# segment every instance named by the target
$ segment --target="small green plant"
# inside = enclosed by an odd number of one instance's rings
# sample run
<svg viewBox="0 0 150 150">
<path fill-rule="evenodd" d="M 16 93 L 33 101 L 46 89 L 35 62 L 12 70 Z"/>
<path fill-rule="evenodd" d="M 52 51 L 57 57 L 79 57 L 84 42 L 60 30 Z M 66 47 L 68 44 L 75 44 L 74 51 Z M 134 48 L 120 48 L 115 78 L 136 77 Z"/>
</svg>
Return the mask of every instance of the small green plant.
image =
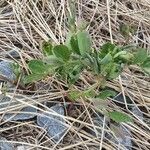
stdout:
<svg viewBox="0 0 150 150">
<path fill-rule="evenodd" d="M 55 74 L 58 79 L 63 79 L 68 85 L 68 91 L 67 95 L 70 99 L 75 101 L 78 99 L 82 98 L 86 99 L 90 98 L 94 99 L 105 100 L 109 97 L 113 97 L 116 93 L 110 90 L 102 90 L 100 91 L 96 89 L 103 89 L 107 80 L 112 80 L 116 78 L 120 75 L 123 70 L 125 66 L 133 64 L 139 65 L 146 73 L 150 74 L 150 56 L 148 56 L 146 50 L 142 49 L 139 49 L 135 52 L 130 50 L 128 46 L 117 46 L 111 43 L 105 43 L 98 49 L 92 48 L 92 44 L 91 39 L 88 33 L 85 29 L 87 24 L 82 24 L 79 26 L 75 24 L 75 9 L 74 0 L 69 1 L 70 8 L 68 20 L 68 26 L 70 30 L 67 36 L 65 44 L 61 44 L 57 45 L 52 43 L 51 41 L 42 43 L 43 59 L 39 60 L 40 59 L 30 60 L 28 63 L 28 67 L 30 74 L 26 75 L 22 77 L 24 85 L 30 84 L 36 82 L 45 78 L 50 75 L 54 75 Z M 95 84 L 88 89 L 83 90 L 85 91 L 80 91 L 76 89 L 72 89 L 71 85 L 76 83 L 79 79 L 84 70 L 90 72 L 95 78 Z M 110 112 L 104 109 L 105 114 L 115 121 L 118 122 L 126 121 L 130 121 L 130 118 L 126 115 L 119 112 Z M 129 36 L 130 33 L 132 33 L 132 28 L 127 25 L 120 25 L 120 31 L 123 36 Z M 18 67 L 14 66 L 14 70 L 15 74 L 19 75 L 18 71 Z"/>
<path fill-rule="evenodd" d="M 108 80 L 112 80 L 119 76 L 123 70 L 124 66 L 135 64 L 139 65 L 146 73 L 150 74 L 150 57 L 147 53 L 145 49 L 137 49 L 136 52 L 128 50 L 127 47 L 119 47 L 114 44 L 108 43 L 103 44 L 100 48 L 96 50 L 91 47 L 91 40 L 89 34 L 84 30 L 79 30 L 78 31 L 76 27 L 75 30 L 70 31 L 65 44 L 54 45 L 50 42 L 44 42 L 42 47 L 44 58 L 40 60 L 31 60 L 27 63 L 31 74 L 24 76 L 24 84 L 28 84 L 43 79 L 49 75 L 56 74 L 57 77 L 66 81 L 69 86 L 76 83 L 80 77 L 80 76 L 84 69 L 88 71 L 94 75 L 96 84 L 91 88 L 81 92 L 72 89 L 68 94 L 68 97 L 73 100 L 77 100 L 81 97 L 90 97 L 102 99 L 106 99 L 107 97 L 116 95 L 114 91 L 106 90 L 102 91 L 98 94 L 93 92 L 95 88 L 101 86 Z M 117 111 L 111 112 L 107 111 L 106 114 L 113 120 L 117 122 L 122 122 L 122 121 L 126 122 L 131 120 L 128 116 Z"/>
<path fill-rule="evenodd" d="M 121 34 L 126 38 L 128 38 L 130 35 L 131 33 L 131 35 L 135 32 L 133 27 L 131 25 L 125 24 L 121 24 L 119 29 Z"/>
</svg>

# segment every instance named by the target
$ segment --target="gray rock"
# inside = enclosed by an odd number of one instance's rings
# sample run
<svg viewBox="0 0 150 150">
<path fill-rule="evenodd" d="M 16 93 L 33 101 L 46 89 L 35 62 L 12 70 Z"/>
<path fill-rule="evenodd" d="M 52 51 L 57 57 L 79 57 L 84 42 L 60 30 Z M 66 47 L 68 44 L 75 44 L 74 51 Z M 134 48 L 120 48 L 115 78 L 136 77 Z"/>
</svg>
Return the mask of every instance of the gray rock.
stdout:
<svg viewBox="0 0 150 150">
<path fill-rule="evenodd" d="M 19 53 L 15 50 L 10 50 L 8 53 L 7 55 L 6 53 L 6 57 L 10 57 L 10 56 L 17 59 L 17 58 L 21 58 L 20 57 Z"/>
<path fill-rule="evenodd" d="M 114 99 L 118 106 L 123 107 L 125 107 L 125 101 L 122 93 L 119 93 L 118 95 L 114 97 Z M 127 96 L 125 96 L 128 107 L 130 108 L 131 103 L 132 105 L 132 100 Z"/>
<path fill-rule="evenodd" d="M 143 120 L 144 119 L 143 116 L 142 112 L 140 110 L 137 106 L 133 106 L 135 107 L 132 107 L 131 111 L 140 119 Z"/>
<path fill-rule="evenodd" d="M 13 143 L 12 145 L 9 140 L 8 142 L 5 138 L 1 137 L 0 138 L 0 150 L 14 150 L 14 148 Z"/>
<path fill-rule="evenodd" d="M 5 61 L 0 61 L 0 75 L 7 78 L 8 79 L 12 81 L 13 81 L 17 78 L 16 77 L 13 71 L 12 67 L 11 62 Z"/>
<path fill-rule="evenodd" d="M 43 113 L 37 116 L 37 123 L 39 126 L 44 128 L 45 130 L 46 128 L 47 134 L 54 142 L 58 142 L 64 135 L 67 129 L 67 124 L 66 124 L 64 119 L 61 117 L 54 115 L 52 115 L 48 113 Z M 56 112 L 56 114 L 64 115 L 64 109 L 62 105 L 61 104 L 57 104 L 53 106 L 50 109 L 54 110 L 49 112 L 53 112 L 52 113 Z"/>
<path fill-rule="evenodd" d="M 17 101 L 11 100 L 11 98 L 2 94 L 0 94 L 0 110 L 3 109 L 7 109 L 7 107 L 15 106 L 15 105 L 19 103 Z"/>
<path fill-rule="evenodd" d="M 26 150 L 31 149 L 31 147 L 22 145 L 21 146 L 17 146 L 16 150 Z"/>
<path fill-rule="evenodd" d="M 118 126 L 113 126 L 114 134 L 116 135 L 116 139 L 112 134 L 107 134 L 106 138 L 107 136 L 107 140 L 108 139 L 117 144 L 118 146 L 118 150 L 121 146 L 122 148 L 123 146 L 124 150 L 132 150 L 132 147 L 131 134 L 130 130 L 125 127 L 122 125 L 116 125 Z"/>
<path fill-rule="evenodd" d="M 25 107 L 20 110 L 14 110 L 20 112 L 16 114 L 17 113 L 14 113 L 6 112 L 4 116 L 3 117 L 4 120 L 14 121 L 21 120 L 25 120 L 30 119 L 36 116 L 36 114 L 37 110 L 35 108 L 31 107 Z M 1 94 L 0 97 L 0 112 L 6 110 L 8 110 L 9 107 L 13 107 L 14 109 L 15 105 L 19 104 L 19 102 L 14 100 L 10 100 L 12 99 L 8 97 Z"/>
<path fill-rule="evenodd" d="M 12 120 L 10 121 L 16 121 L 21 120 L 19 121 L 31 119 L 35 117 L 37 112 L 37 110 L 35 108 L 31 107 L 26 107 L 24 108 L 17 112 L 20 112 L 16 114 L 9 113 L 5 114 L 3 118 L 5 120 L 10 120 L 8 121 Z"/>
<path fill-rule="evenodd" d="M 92 118 L 93 122 L 95 126 L 96 131 L 93 130 L 93 131 L 92 135 L 95 136 L 99 137 L 100 138 L 101 138 L 102 132 L 102 130 L 97 128 L 97 127 L 101 127 L 102 129 L 104 121 L 104 116 L 100 115 L 97 116 Z M 107 127 L 108 123 L 109 122 L 105 120 L 105 130 Z M 104 132 L 104 137 L 106 133 L 107 132 Z"/>
<path fill-rule="evenodd" d="M 123 136 L 118 136 L 119 145 L 120 144 L 124 146 L 126 150 L 131 150 L 132 148 L 132 143 L 131 138 L 130 134 L 131 136 L 131 132 L 125 127 L 121 125 L 119 128 L 120 128 L 120 129 L 123 134 Z"/>
</svg>

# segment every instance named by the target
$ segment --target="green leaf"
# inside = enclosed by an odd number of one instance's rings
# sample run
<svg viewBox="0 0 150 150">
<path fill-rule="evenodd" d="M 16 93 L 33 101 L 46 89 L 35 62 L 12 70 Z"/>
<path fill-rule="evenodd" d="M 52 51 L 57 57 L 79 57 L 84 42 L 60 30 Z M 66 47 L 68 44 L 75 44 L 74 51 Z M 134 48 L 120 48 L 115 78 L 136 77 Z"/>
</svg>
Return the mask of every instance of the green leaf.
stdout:
<svg viewBox="0 0 150 150">
<path fill-rule="evenodd" d="M 61 74 L 66 74 L 64 75 L 67 79 L 67 80 L 70 84 L 74 84 L 79 78 L 82 71 L 82 69 L 83 65 L 81 64 L 79 60 L 75 60 L 73 61 L 69 61 L 66 63 L 64 65 L 60 74 L 63 75 Z"/>
<path fill-rule="evenodd" d="M 103 65 L 102 63 L 100 67 L 102 68 L 99 70 L 101 70 L 101 74 L 102 76 L 106 76 L 109 75 L 110 71 L 111 71 L 112 63 L 107 63 L 109 64 L 105 64 Z"/>
<path fill-rule="evenodd" d="M 21 73 L 21 69 L 18 63 L 12 63 L 11 66 L 12 64 L 11 68 L 12 66 L 13 71 L 16 76 L 16 77 L 20 77 L 19 76 Z"/>
<path fill-rule="evenodd" d="M 48 56 L 53 54 L 52 51 L 53 47 L 51 43 L 49 42 L 43 42 L 42 45 L 42 49 L 45 56 Z"/>
<path fill-rule="evenodd" d="M 146 50 L 142 48 L 138 49 L 138 50 L 134 55 L 134 64 L 141 64 L 146 60 L 148 56 Z"/>
<path fill-rule="evenodd" d="M 89 97 L 87 98 L 91 97 L 93 97 L 91 98 L 95 97 L 96 94 L 94 90 L 88 90 L 82 91 L 76 90 L 72 90 L 68 92 L 68 96 L 70 99 L 75 101 L 81 97 Z"/>
<path fill-rule="evenodd" d="M 67 46 L 60 44 L 62 45 L 58 45 L 53 48 L 53 52 L 56 57 L 63 60 L 64 61 L 68 61 L 70 57 L 71 53 Z"/>
<path fill-rule="evenodd" d="M 68 96 L 70 99 L 75 101 L 81 97 L 82 93 L 80 91 L 76 90 L 72 90 L 68 92 Z"/>
<path fill-rule="evenodd" d="M 28 66 L 30 70 L 33 74 L 37 74 L 46 73 L 48 70 L 47 66 L 48 68 L 48 65 L 44 64 L 44 62 L 40 60 L 31 60 L 30 62 L 29 60 Z"/>
<path fill-rule="evenodd" d="M 43 62 L 47 63 L 47 65 L 49 65 L 53 68 L 57 68 L 63 65 L 64 63 L 64 62 L 55 56 L 53 55 L 52 55 L 45 57 L 43 60 Z"/>
<path fill-rule="evenodd" d="M 111 62 L 113 60 L 111 54 L 109 53 L 101 60 L 101 64 L 107 64 Z"/>
<path fill-rule="evenodd" d="M 99 56 L 102 60 L 109 52 L 113 57 L 119 50 L 120 49 L 113 44 L 108 42 L 109 43 L 105 43 L 104 46 L 103 44 L 99 52 Z"/>
<path fill-rule="evenodd" d="M 76 9 L 75 5 L 74 0 L 69 0 L 68 2 L 70 10 L 69 12 L 68 19 L 68 24 L 71 31 L 75 31 L 76 27 L 75 23 L 75 19 Z"/>
<path fill-rule="evenodd" d="M 110 70 L 108 74 L 108 79 L 114 79 L 118 77 L 121 73 L 122 69 L 121 65 L 120 65 L 116 63 L 112 63 L 111 66 Z"/>
<path fill-rule="evenodd" d="M 115 111 L 111 112 L 108 112 L 109 117 L 114 121 L 118 123 L 125 122 L 132 122 L 132 120 L 129 116 L 124 113 L 118 112 L 119 111 Z"/>
<path fill-rule="evenodd" d="M 117 93 L 115 91 L 109 90 L 104 90 L 96 97 L 102 99 L 107 99 L 109 97 L 114 97 Z"/>
<path fill-rule="evenodd" d="M 78 45 L 78 39 L 77 41 L 76 37 L 72 36 L 70 41 L 71 47 L 73 52 L 79 55 L 80 55 L 80 51 Z"/>
<path fill-rule="evenodd" d="M 94 98 L 96 94 L 97 93 L 93 90 L 85 90 L 82 94 L 82 95 L 87 97 L 90 98 Z"/>
<path fill-rule="evenodd" d="M 121 51 L 117 53 L 114 57 L 116 63 L 120 61 L 123 63 L 131 63 L 133 60 L 134 59 L 134 55 L 129 52 L 125 51 Z"/>
<path fill-rule="evenodd" d="M 23 79 L 23 83 L 25 84 L 32 83 L 38 81 L 42 79 L 47 75 L 44 74 L 32 74 L 25 76 Z"/>
<path fill-rule="evenodd" d="M 120 27 L 120 32 L 124 37 L 128 37 L 131 31 L 131 27 L 129 25 L 125 24 L 121 24 Z"/>
<path fill-rule="evenodd" d="M 141 66 L 144 71 L 150 75 L 150 58 L 149 56 L 145 62 L 144 60 L 144 62 Z"/>
<path fill-rule="evenodd" d="M 80 53 L 81 55 L 85 55 L 85 54 L 90 52 L 91 48 L 91 43 L 89 34 L 85 31 L 79 31 L 77 34 L 78 48 L 79 46 Z"/>
<path fill-rule="evenodd" d="M 70 31 L 67 35 L 66 39 L 65 44 L 69 49 L 69 50 L 73 49 L 71 47 L 71 41 L 70 43 L 71 39 L 71 38 L 74 34 Z"/>
</svg>

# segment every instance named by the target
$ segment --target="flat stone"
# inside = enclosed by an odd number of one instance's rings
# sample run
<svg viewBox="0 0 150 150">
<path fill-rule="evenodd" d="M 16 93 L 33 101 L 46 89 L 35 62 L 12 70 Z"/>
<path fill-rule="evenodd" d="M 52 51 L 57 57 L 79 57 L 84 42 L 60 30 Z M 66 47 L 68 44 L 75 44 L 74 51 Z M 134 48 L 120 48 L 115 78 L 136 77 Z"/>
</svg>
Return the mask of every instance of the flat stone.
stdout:
<svg viewBox="0 0 150 150">
<path fill-rule="evenodd" d="M 0 112 L 3 111 L 7 110 L 6 111 L 6 112 L 4 116 L 3 117 L 4 120 L 14 121 L 21 120 L 25 120 L 30 119 L 36 116 L 37 110 L 35 108 L 28 106 L 29 107 L 25 107 L 20 110 L 19 109 L 15 110 L 14 111 L 18 111 L 20 113 L 15 114 L 17 113 L 12 113 L 13 111 L 12 112 L 7 112 L 8 108 L 10 107 L 14 108 L 15 106 L 15 105 L 19 104 L 19 102 L 14 100 L 11 100 L 11 98 L 3 95 L 1 93 L 0 98 Z"/>
<path fill-rule="evenodd" d="M 35 117 L 36 116 L 37 110 L 35 108 L 31 107 L 26 107 L 24 108 L 18 111 L 20 112 L 16 114 L 14 113 L 15 114 L 11 113 L 6 113 L 3 117 L 4 120 L 15 121 L 19 121 L 17 120 L 21 121 L 31 119 Z"/>
<path fill-rule="evenodd" d="M 13 81 L 17 78 L 16 77 L 13 71 L 11 64 L 11 62 L 5 61 L 0 61 L 0 75 L 7 78 L 8 79 L 12 81 Z"/>
<path fill-rule="evenodd" d="M 19 53 L 15 50 L 11 50 L 7 52 L 9 53 L 6 54 L 6 57 L 12 57 L 18 59 L 16 58 L 20 58 L 20 57 Z"/>
<path fill-rule="evenodd" d="M 114 102 L 118 104 L 117 105 L 121 107 L 125 107 L 125 101 L 122 93 L 119 93 L 118 95 L 114 97 L 115 102 L 114 100 Z M 125 96 L 128 107 L 130 108 L 131 103 L 132 105 L 132 100 L 127 96 Z"/>
<path fill-rule="evenodd" d="M 123 146 L 124 150 L 132 150 L 132 147 L 131 134 L 130 130 L 123 126 L 124 125 L 120 125 L 114 126 L 113 124 L 113 131 L 116 136 L 116 138 L 111 134 L 107 134 L 106 138 L 107 136 L 107 140 L 108 139 L 113 142 L 117 144 L 118 145 L 118 149 L 120 149 L 121 146 L 122 148 Z M 112 127 L 111 128 L 112 130 Z"/>
<path fill-rule="evenodd" d="M 2 94 L 0 94 L 0 113 L 2 109 L 7 109 L 7 107 L 14 106 L 17 104 L 18 104 L 18 102 L 13 100 L 11 100 L 11 98 Z"/>
<path fill-rule="evenodd" d="M 7 141 L 5 138 L 1 137 L 0 138 L 0 150 L 14 150 L 14 147 L 12 143 L 11 145 L 11 141 Z"/>
<path fill-rule="evenodd" d="M 135 107 L 132 107 L 131 111 L 140 119 L 143 120 L 144 118 L 143 119 L 143 114 L 137 106 L 133 106 Z"/>
<path fill-rule="evenodd" d="M 120 127 L 119 127 L 121 131 L 123 134 L 122 138 L 121 136 L 118 136 L 119 144 L 123 145 L 126 149 L 127 150 L 131 150 L 132 149 L 132 145 L 131 136 L 130 137 L 131 133 L 126 127 L 125 127 L 121 125 Z"/>
<path fill-rule="evenodd" d="M 94 124 L 95 126 L 96 130 L 95 133 L 93 129 L 94 134 L 92 135 L 99 136 L 97 137 L 101 138 L 102 132 L 102 130 L 97 128 L 96 127 L 101 127 L 102 129 L 104 122 L 104 116 L 102 115 L 97 115 L 97 116 L 92 118 Z M 105 120 L 105 130 L 107 127 L 108 123 L 109 122 Z M 106 133 L 104 131 L 104 137 Z"/>
<path fill-rule="evenodd" d="M 22 146 L 17 146 L 16 150 L 25 150 L 32 149 L 28 146 L 20 145 Z"/>
<path fill-rule="evenodd" d="M 61 104 L 57 104 L 49 108 L 54 111 L 49 111 L 53 113 L 56 112 L 56 115 L 54 115 L 47 113 L 43 113 L 37 116 L 37 124 L 41 127 L 45 129 L 46 129 L 47 133 L 47 134 L 54 142 L 58 142 L 64 135 L 67 129 L 67 125 L 65 121 L 62 117 L 57 116 L 57 114 L 63 115 L 64 117 L 64 108 Z"/>
</svg>

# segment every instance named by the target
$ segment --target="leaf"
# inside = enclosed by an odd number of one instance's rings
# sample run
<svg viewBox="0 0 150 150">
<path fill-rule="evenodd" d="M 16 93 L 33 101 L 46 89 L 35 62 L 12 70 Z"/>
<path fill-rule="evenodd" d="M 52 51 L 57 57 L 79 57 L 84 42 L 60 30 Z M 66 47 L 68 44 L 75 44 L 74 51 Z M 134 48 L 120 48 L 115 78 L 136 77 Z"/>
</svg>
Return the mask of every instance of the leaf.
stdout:
<svg viewBox="0 0 150 150">
<path fill-rule="evenodd" d="M 101 74 L 107 78 L 108 79 L 113 79 L 117 77 L 119 77 L 117 76 L 121 73 L 122 69 L 121 65 L 113 62 L 109 62 L 111 63 L 106 63 L 108 64 L 101 65 Z"/>
<path fill-rule="evenodd" d="M 144 71 L 150 75 L 150 58 L 149 56 L 145 62 L 144 60 L 144 62 L 141 66 Z"/>
<path fill-rule="evenodd" d="M 102 59 L 109 53 L 113 56 L 119 51 L 118 46 L 117 48 L 114 44 L 107 42 L 109 43 L 105 43 L 104 46 L 103 44 L 99 52 L 99 57 Z"/>
<path fill-rule="evenodd" d="M 82 71 L 82 65 L 79 60 L 74 60 L 76 61 L 70 61 L 67 63 L 65 63 L 65 65 L 63 67 L 62 73 L 64 74 L 65 73 L 66 78 L 67 76 L 67 82 L 68 80 L 69 84 L 74 84 L 79 78 Z"/>
<path fill-rule="evenodd" d="M 96 97 L 102 99 L 107 99 L 109 97 L 114 97 L 117 93 L 115 91 L 111 90 L 104 90 Z"/>
<path fill-rule="evenodd" d="M 109 75 L 110 71 L 111 71 L 112 63 L 111 62 L 107 64 L 103 64 L 105 65 L 101 64 L 100 68 L 101 67 L 100 71 L 101 69 L 101 74 L 102 76 L 106 76 Z"/>
<path fill-rule="evenodd" d="M 88 98 L 94 98 L 96 94 L 97 93 L 93 90 L 85 90 L 82 95 L 87 97 Z"/>
<path fill-rule="evenodd" d="M 58 45 L 53 48 L 53 52 L 56 57 L 63 60 L 64 61 L 68 61 L 70 57 L 71 53 L 67 46 L 60 44 L 62 45 Z"/>
<path fill-rule="evenodd" d="M 43 62 L 47 63 L 49 65 L 53 68 L 57 68 L 63 65 L 64 62 L 55 56 L 53 55 L 52 55 L 45 57 L 43 60 Z"/>
<path fill-rule="evenodd" d="M 44 74 L 32 74 L 25 76 L 23 79 L 23 83 L 25 84 L 32 83 L 38 81 L 42 79 L 47 75 Z"/>
<path fill-rule="evenodd" d="M 20 77 L 19 76 L 21 73 L 21 69 L 18 63 L 13 63 L 11 64 L 12 66 L 13 71 L 16 76 L 16 77 Z"/>
<path fill-rule="evenodd" d="M 118 77 L 121 73 L 122 69 L 121 65 L 120 65 L 116 63 L 112 63 L 111 66 L 110 70 L 107 77 L 109 78 L 107 79 L 114 79 Z"/>
<path fill-rule="evenodd" d="M 128 37 L 131 31 L 131 27 L 129 25 L 125 24 L 121 24 L 120 27 L 120 32 L 124 37 Z"/>
<path fill-rule="evenodd" d="M 68 24 L 71 31 L 75 31 L 76 27 L 75 23 L 75 19 L 76 9 L 74 1 L 70 0 L 69 2 L 68 0 L 69 7 L 70 9 L 68 17 Z"/>
<path fill-rule="evenodd" d="M 80 51 L 78 45 L 78 39 L 77 41 L 76 37 L 72 36 L 70 42 L 72 51 L 77 54 L 80 55 Z"/>
<path fill-rule="evenodd" d="M 121 51 L 117 53 L 114 57 L 116 63 L 120 61 L 123 63 L 131 63 L 133 60 L 134 59 L 134 55 L 129 52 L 125 51 Z"/>
<path fill-rule="evenodd" d="M 77 34 L 78 48 L 79 46 L 80 53 L 81 55 L 85 55 L 85 54 L 90 52 L 91 48 L 91 43 L 89 34 L 85 31 L 79 31 Z"/>
<path fill-rule="evenodd" d="M 68 96 L 70 99 L 75 101 L 80 98 L 82 94 L 81 93 L 79 90 L 72 90 L 68 92 Z"/>
<path fill-rule="evenodd" d="M 74 34 L 70 31 L 71 32 L 68 32 L 66 39 L 65 44 L 69 49 L 69 50 L 73 49 L 71 47 L 71 41 L 70 43 L 71 39 L 71 38 Z"/>
<path fill-rule="evenodd" d="M 119 111 L 115 111 L 111 112 L 108 112 L 109 117 L 114 121 L 118 123 L 125 122 L 132 122 L 132 120 L 129 116 L 124 113 L 118 112 Z"/>
<path fill-rule="evenodd" d="M 37 74 L 46 73 L 48 70 L 48 65 L 44 64 L 44 62 L 40 60 L 31 60 L 30 62 L 29 60 L 28 66 L 30 70 L 33 74 Z"/>
<path fill-rule="evenodd" d="M 136 29 L 134 29 L 136 28 L 132 26 L 127 24 L 121 24 L 119 29 L 121 34 L 126 38 L 127 38 L 131 35 L 129 34 L 134 34 Z"/>
<path fill-rule="evenodd" d="M 111 62 L 112 61 L 112 57 L 110 53 L 109 53 L 101 60 L 101 64 L 107 64 Z"/>
<path fill-rule="evenodd" d="M 145 60 L 146 62 L 146 60 L 148 56 L 146 50 L 142 48 L 138 49 L 138 50 L 134 55 L 134 64 L 142 64 Z"/>
<path fill-rule="evenodd" d="M 42 49 L 45 56 L 48 56 L 53 54 L 52 51 L 53 47 L 51 43 L 49 42 L 43 42 L 42 45 Z"/>
</svg>

